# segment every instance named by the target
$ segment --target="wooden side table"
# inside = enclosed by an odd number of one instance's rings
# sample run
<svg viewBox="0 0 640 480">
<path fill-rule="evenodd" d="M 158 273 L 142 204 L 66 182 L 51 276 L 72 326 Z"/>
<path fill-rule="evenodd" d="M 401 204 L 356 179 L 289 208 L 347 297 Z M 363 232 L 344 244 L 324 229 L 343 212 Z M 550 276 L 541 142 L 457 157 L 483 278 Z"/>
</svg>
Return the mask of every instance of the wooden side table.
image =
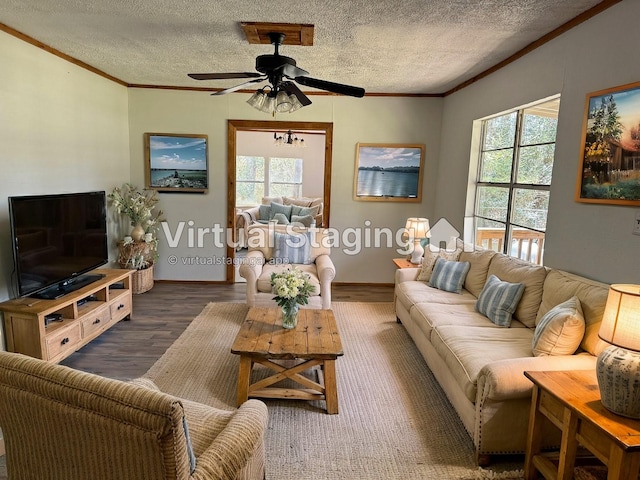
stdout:
<svg viewBox="0 0 640 480">
<path fill-rule="evenodd" d="M 418 268 L 422 265 L 418 264 L 414 264 L 405 258 L 394 258 L 393 261 L 397 268 L 401 269 L 408 268 Z"/>
<path fill-rule="evenodd" d="M 534 383 L 525 462 L 525 479 L 530 480 L 538 479 L 538 471 L 547 479 L 567 480 L 572 478 L 578 444 L 582 445 L 608 467 L 608 480 L 622 480 L 637 479 L 640 467 L 640 420 L 629 419 L 615 414 L 604 408 L 600 400 L 600 395 L 594 369 L 584 371 L 528 371 L 523 374 Z M 557 466 L 548 457 L 541 453 L 542 435 L 544 421 L 550 421 L 562 431 L 562 437 Z"/>
</svg>

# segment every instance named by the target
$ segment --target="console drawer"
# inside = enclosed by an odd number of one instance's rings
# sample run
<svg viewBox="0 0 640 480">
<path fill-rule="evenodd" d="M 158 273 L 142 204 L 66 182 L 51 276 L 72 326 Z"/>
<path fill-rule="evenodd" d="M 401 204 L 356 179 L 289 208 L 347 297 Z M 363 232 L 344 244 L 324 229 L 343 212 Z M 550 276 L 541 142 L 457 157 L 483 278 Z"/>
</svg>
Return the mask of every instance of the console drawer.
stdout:
<svg viewBox="0 0 640 480">
<path fill-rule="evenodd" d="M 82 337 L 85 338 L 89 337 L 109 324 L 111 320 L 110 309 L 106 306 L 89 314 L 81 320 L 82 330 Z"/>
<path fill-rule="evenodd" d="M 122 296 L 111 303 L 110 308 L 111 315 L 110 313 L 111 320 L 115 322 L 120 320 L 131 313 L 131 299 L 130 295 L 125 295 L 127 296 Z"/>
<path fill-rule="evenodd" d="M 75 322 L 67 327 L 59 330 L 46 337 L 47 353 L 48 360 L 55 360 L 55 357 L 69 351 L 75 350 L 78 346 L 81 340 L 81 332 L 80 323 Z"/>
</svg>

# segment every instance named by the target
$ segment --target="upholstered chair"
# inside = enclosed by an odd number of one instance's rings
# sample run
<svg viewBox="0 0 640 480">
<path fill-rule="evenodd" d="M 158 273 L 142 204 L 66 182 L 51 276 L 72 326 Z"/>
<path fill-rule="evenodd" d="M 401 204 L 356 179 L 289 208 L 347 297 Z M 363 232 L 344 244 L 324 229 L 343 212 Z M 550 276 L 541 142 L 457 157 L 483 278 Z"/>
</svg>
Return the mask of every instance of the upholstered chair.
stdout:
<svg viewBox="0 0 640 480">
<path fill-rule="evenodd" d="M 248 306 L 276 306 L 270 281 L 272 273 L 279 273 L 289 268 L 297 268 L 308 274 L 314 287 L 314 294 L 309 297 L 308 308 L 331 309 L 331 285 L 335 275 L 335 268 L 330 256 L 330 248 L 324 229 L 312 228 L 302 228 L 271 224 L 269 225 L 255 225 L 249 229 L 248 244 L 248 252 L 239 269 L 240 276 L 246 279 L 246 297 Z"/>
<path fill-rule="evenodd" d="M 249 479 L 262 480 L 264 476 L 264 449 L 263 438 L 267 420 L 266 406 L 260 401 L 250 400 L 234 411 L 224 411 L 162 393 L 149 379 L 126 382 L 105 378 L 15 353 L 0 352 L 0 424 L 5 442 L 8 479 L 16 480 L 39 479 L 92 480 Z"/>
</svg>

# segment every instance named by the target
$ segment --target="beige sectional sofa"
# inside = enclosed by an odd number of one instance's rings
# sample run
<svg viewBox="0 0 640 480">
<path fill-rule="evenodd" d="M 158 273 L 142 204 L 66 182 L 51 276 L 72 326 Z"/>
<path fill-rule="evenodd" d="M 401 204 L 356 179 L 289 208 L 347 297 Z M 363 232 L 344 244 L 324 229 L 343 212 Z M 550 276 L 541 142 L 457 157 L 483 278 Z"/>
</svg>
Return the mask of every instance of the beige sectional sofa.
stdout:
<svg viewBox="0 0 640 480">
<path fill-rule="evenodd" d="M 460 253 L 458 261 L 470 263 L 461 294 L 447 292 L 429 286 L 428 282 L 416 280 L 421 268 L 397 269 L 395 288 L 395 308 L 397 319 L 403 324 L 459 415 L 475 446 L 478 464 L 489 463 L 491 455 L 521 453 L 525 451 L 532 385 L 522 373 L 527 370 L 557 370 L 594 369 L 597 354 L 607 346 L 597 335 L 608 292 L 608 285 L 562 271 L 535 265 L 488 250 L 470 250 Z M 536 326 L 549 310 L 575 296 L 579 299 L 586 328 L 578 349 L 574 354 L 534 356 L 532 346 Z M 489 275 L 496 275 L 501 281 L 525 284 L 524 291 L 508 328 L 498 326 L 476 310 L 476 301 Z M 551 428 L 545 434 L 546 446 L 558 446 L 560 436 Z"/>
</svg>

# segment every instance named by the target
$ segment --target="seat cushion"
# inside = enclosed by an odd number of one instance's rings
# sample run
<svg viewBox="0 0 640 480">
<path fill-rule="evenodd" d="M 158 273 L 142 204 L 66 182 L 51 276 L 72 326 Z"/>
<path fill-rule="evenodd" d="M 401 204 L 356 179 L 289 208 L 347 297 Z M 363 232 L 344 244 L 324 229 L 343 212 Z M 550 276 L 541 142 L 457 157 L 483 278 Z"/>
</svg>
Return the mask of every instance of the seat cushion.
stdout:
<svg viewBox="0 0 640 480">
<path fill-rule="evenodd" d="M 433 303 L 456 304 L 466 303 L 475 304 L 476 298 L 464 289 L 459 294 L 440 290 L 429 286 L 421 281 L 405 281 L 395 285 L 395 293 L 397 300 L 409 310 L 412 305 L 419 303 Z"/>
<path fill-rule="evenodd" d="M 436 351 L 446 364 L 453 377 L 464 392 L 469 401 L 475 402 L 477 390 L 477 378 L 480 371 L 485 365 L 497 361 L 517 358 L 532 357 L 531 346 L 534 332 L 528 328 L 492 328 L 445 325 L 436 327 L 432 332 L 431 341 Z"/>
<path fill-rule="evenodd" d="M 271 273 L 281 273 L 291 267 L 291 265 L 287 264 L 268 263 L 263 266 L 262 273 L 257 281 L 257 286 L 258 292 L 268 293 L 272 293 L 271 278 Z M 313 263 L 308 265 L 296 264 L 295 267 L 310 276 L 309 280 L 314 289 L 310 296 L 317 296 L 321 294 L 320 287 L 320 283 L 315 263 Z"/>
</svg>

